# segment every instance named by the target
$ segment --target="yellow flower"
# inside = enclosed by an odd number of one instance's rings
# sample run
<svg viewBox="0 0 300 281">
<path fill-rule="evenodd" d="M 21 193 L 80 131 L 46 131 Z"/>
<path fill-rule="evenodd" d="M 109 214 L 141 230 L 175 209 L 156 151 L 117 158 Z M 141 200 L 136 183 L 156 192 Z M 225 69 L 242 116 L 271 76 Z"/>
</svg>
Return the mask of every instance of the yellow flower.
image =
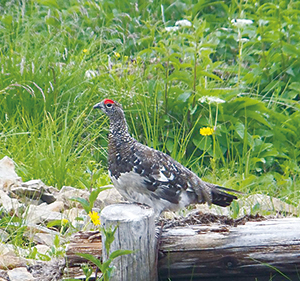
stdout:
<svg viewBox="0 0 300 281">
<path fill-rule="evenodd" d="M 114 52 L 115 56 L 118 58 L 120 58 L 121 55 L 117 52 Z"/>
<path fill-rule="evenodd" d="M 140 64 L 142 61 L 142 59 L 139 55 L 136 60 L 137 64 Z"/>
<path fill-rule="evenodd" d="M 61 222 L 62 225 L 67 225 L 69 223 L 68 219 L 62 219 Z"/>
<path fill-rule="evenodd" d="M 83 49 L 83 53 L 89 52 L 88 51 L 88 49 Z"/>
<path fill-rule="evenodd" d="M 213 134 L 214 130 L 213 128 L 207 127 L 202 127 L 204 128 L 200 128 L 200 134 L 203 136 L 208 136 Z"/>
<path fill-rule="evenodd" d="M 100 225 L 100 218 L 97 212 L 93 211 L 92 212 L 88 212 L 90 213 L 88 214 L 92 221 L 95 226 Z"/>
</svg>

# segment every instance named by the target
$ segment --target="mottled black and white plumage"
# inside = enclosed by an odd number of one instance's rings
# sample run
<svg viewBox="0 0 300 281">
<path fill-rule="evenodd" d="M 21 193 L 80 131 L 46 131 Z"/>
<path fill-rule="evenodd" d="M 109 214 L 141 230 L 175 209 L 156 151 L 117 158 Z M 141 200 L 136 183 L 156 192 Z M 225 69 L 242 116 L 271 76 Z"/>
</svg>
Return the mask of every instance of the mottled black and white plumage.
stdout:
<svg viewBox="0 0 300 281">
<path fill-rule="evenodd" d="M 190 204 L 201 203 L 215 204 L 224 207 L 229 205 L 236 197 L 223 191 L 236 191 L 208 183 L 203 181 L 194 173 L 173 159 L 168 155 L 140 143 L 130 136 L 122 107 L 119 103 L 109 99 L 106 99 L 95 105 L 94 108 L 100 108 L 103 112 L 107 114 L 110 120 L 110 128 L 108 150 L 108 156 L 109 174 L 114 185 L 121 195 L 131 202 L 136 202 L 145 204 L 154 208 L 158 216 L 162 211 L 169 210 L 176 210 L 181 209 Z"/>
</svg>

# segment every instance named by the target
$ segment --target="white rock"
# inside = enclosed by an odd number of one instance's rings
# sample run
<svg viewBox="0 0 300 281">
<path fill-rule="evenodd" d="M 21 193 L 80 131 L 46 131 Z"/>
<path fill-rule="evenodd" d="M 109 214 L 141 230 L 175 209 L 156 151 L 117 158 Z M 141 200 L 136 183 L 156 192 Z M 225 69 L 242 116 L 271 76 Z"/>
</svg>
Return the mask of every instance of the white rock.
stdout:
<svg viewBox="0 0 300 281">
<path fill-rule="evenodd" d="M 0 255 L 5 255 L 9 253 L 15 254 L 14 251 L 14 246 L 12 244 L 6 243 L 7 244 L 0 243 Z"/>
<path fill-rule="evenodd" d="M 61 201 L 56 201 L 46 206 L 46 209 L 49 211 L 56 212 L 60 212 L 64 211 L 64 203 Z"/>
<path fill-rule="evenodd" d="M 77 229 L 81 229 L 85 226 L 88 219 L 89 218 L 84 210 L 75 207 L 64 211 L 63 213 L 66 218 L 67 218 L 72 225 L 74 227 Z"/>
<path fill-rule="evenodd" d="M 100 192 L 98 196 L 94 206 L 102 209 L 107 206 L 113 204 L 124 202 L 126 202 L 126 201 L 120 194 L 117 190 L 117 189 L 112 186 L 111 186 L 112 187 L 111 189 L 107 189 L 105 190 Z"/>
<path fill-rule="evenodd" d="M 81 204 L 70 200 L 72 198 L 77 198 L 75 197 L 83 198 L 87 200 L 88 200 L 89 196 L 89 192 L 85 190 L 77 189 L 73 187 L 67 186 L 63 186 L 62 188 L 56 196 L 56 199 L 63 202 L 65 206 L 65 208 L 77 207 L 81 207 Z"/>
<path fill-rule="evenodd" d="M 0 229 L 0 242 L 5 242 L 9 236 L 9 234 L 5 231 L 2 229 Z"/>
<path fill-rule="evenodd" d="M 28 224 L 27 227 L 26 231 L 24 232 L 24 236 L 30 240 L 36 243 L 45 245 L 49 246 L 53 246 L 53 242 L 55 238 L 58 234 L 59 240 L 63 242 L 66 242 L 66 240 L 59 232 L 40 225 L 30 224 Z"/>
<path fill-rule="evenodd" d="M 33 238 L 34 242 L 41 243 L 39 244 L 50 246 L 50 247 L 53 246 L 54 240 L 57 234 L 58 235 L 60 234 L 58 233 L 51 234 L 45 233 L 36 233 Z"/>
<path fill-rule="evenodd" d="M 19 203 L 17 199 L 13 198 L 10 198 L 7 194 L 7 193 L 0 189 L 0 207 L 1 205 L 3 209 L 4 207 L 5 212 L 9 213 L 13 211 L 17 211 L 23 205 Z"/>
<path fill-rule="evenodd" d="M 60 211 L 62 211 L 64 207 L 63 203 L 58 201 L 48 205 L 45 203 L 43 203 L 37 206 L 33 205 L 30 205 L 27 210 L 23 215 L 23 219 L 24 217 L 28 223 L 35 224 L 57 220 L 61 220 L 66 218 L 65 217 Z M 57 211 L 52 211 L 55 210 Z"/>
<path fill-rule="evenodd" d="M 22 182 L 21 176 L 20 178 L 15 171 L 15 167 L 14 163 L 12 159 L 6 156 L 0 160 L 0 189 L 9 190 L 9 188 L 13 185 L 20 185 Z"/>
<path fill-rule="evenodd" d="M 21 199 L 22 200 L 27 200 L 27 198 L 36 202 L 46 202 L 49 204 L 55 201 L 56 199 L 54 194 L 58 194 L 58 190 L 52 187 L 49 187 L 44 184 L 40 179 L 36 180 L 31 180 L 27 182 L 23 183 L 19 186 L 15 186 L 10 189 L 11 194 L 10 195 Z"/>
<path fill-rule="evenodd" d="M 10 279 L 10 281 L 21 281 L 19 280 L 26 281 L 33 281 L 36 279 L 27 271 L 26 267 L 18 267 L 20 268 L 15 268 L 7 272 Z"/>
<path fill-rule="evenodd" d="M 4 254 L 5 255 L 0 254 L 0 269 L 14 268 L 17 267 L 23 267 L 27 265 L 27 260 L 21 257 L 18 257 L 15 253 L 11 252 L 10 253 Z M 24 279 L 20 279 L 18 280 L 22 280 Z"/>
<path fill-rule="evenodd" d="M 50 247 L 45 245 L 36 245 L 35 248 L 37 249 L 38 253 L 45 255 L 46 255 L 49 250 L 50 252 Z M 51 247 L 53 245 L 52 243 Z"/>
</svg>

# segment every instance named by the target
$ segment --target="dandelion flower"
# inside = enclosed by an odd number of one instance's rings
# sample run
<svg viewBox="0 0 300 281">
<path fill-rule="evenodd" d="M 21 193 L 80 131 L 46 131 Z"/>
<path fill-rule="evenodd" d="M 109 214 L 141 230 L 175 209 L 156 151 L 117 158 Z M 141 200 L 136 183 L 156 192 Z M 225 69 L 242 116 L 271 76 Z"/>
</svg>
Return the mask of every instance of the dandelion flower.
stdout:
<svg viewBox="0 0 300 281">
<path fill-rule="evenodd" d="M 88 51 L 88 49 L 83 49 L 83 53 L 89 52 Z"/>
<path fill-rule="evenodd" d="M 100 218 L 98 213 L 94 211 L 90 212 L 88 213 L 90 214 L 88 214 L 92 221 L 95 226 L 100 225 Z"/>
<path fill-rule="evenodd" d="M 214 130 L 213 128 L 208 127 L 204 127 L 200 129 L 200 134 L 203 136 L 208 136 L 213 134 Z"/>
<path fill-rule="evenodd" d="M 120 58 L 121 55 L 117 52 L 114 52 L 115 56 L 118 58 Z"/>
<path fill-rule="evenodd" d="M 68 219 L 62 219 L 61 222 L 62 225 L 67 225 L 69 223 Z"/>
</svg>

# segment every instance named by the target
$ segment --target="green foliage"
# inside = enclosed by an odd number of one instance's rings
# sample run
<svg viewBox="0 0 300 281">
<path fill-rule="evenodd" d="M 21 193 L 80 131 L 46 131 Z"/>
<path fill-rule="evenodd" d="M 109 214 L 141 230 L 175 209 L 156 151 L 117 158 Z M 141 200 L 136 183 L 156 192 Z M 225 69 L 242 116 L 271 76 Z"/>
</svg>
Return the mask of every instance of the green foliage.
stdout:
<svg viewBox="0 0 300 281">
<path fill-rule="evenodd" d="M 93 206 L 94 208 L 94 203 L 96 200 L 100 192 L 111 188 L 112 187 L 107 187 L 105 188 L 97 188 L 92 191 L 91 192 L 89 196 L 89 200 L 87 200 L 83 198 L 78 197 L 74 198 L 70 198 L 71 201 L 74 201 L 80 203 L 83 208 L 86 212 L 87 214 L 92 211 Z"/>
<path fill-rule="evenodd" d="M 300 66 L 298 58 L 299 48 L 299 3 L 286 1 L 275 2 L 183 1 L 84 1 L 41 0 L 21 2 L 9 1 L 0 8 L 0 56 L 1 64 L 0 81 L 0 157 L 7 155 L 13 158 L 18 165 L 18 173 L 25 179 L 40 178 L 48 184 L 57 186 L 70 185 L 92 190 L 93 186 L 106 185 L 109 181 L 106 173 L 107 121 L 105 116 L 93 111 L 91 106 L 105 97 L 114 98 L 123 104 L 131 131 L 139 141 L 166 152 L 208 180 L 247 192 L 261 192 L 281 198 L 290 203 L 298 203 L 300 196 L 298 188 L 299 162 L 299 82 Z M 212 136 L 201 136 L 199 130 L 203 127 L 215 128 Z M 86 209 L 90 209 L 90 202 L 82 202 Z"/>
<path fill-rule="evenodd" d="M 112 272 L 114 268 L 110 266 L 113 260 L 118 257 L 124 255 L 130 254 L 133 252 L 129 250 L 117 250 L 110 253 L 110 247 L 114 240 L 114 236 L 118 227 L 117 225 L 114 229 L 108 228 L 107 229 L 101 228 L 102 231 L 105 236 L 105 243 L 106 253 L 108 258 L 105 262 L 101 263 L 101 261 L 92 255 L 90 254 L 77 253 L 77 256 L 78 255 L 86 259 L 96 265 L 100 270 L 102 274 L 101 278 L 98 280 L 108 281 Z"/>
<path fill-rule="evenodd" d="M 8 214 L 2 207 L 0 210 L 0 229 L 2 229 L 9 235 L 7 239 L 2 242 L 9 243 L 10 243 L 16 246 L 22 247 L 26 247 L 29 245 L 31 245 L 31 241 L 27 240 L 29 239 L 24 236 L 25 231 L 26 232 L 27 228 L 23 221 L 21 217 L 19 217 L 15 214 Z"/>
<path fill-rule="evenodd" d="M 60 240 L 58 235 L 56 235 L 54 241 L 53 245 L 51 247 L 49 252 L 48 253 L 50 257 L 56 257 L 54 258 L 63 257 L 65 256 L 65 246 L 61 245 Z"/>
</svg>

